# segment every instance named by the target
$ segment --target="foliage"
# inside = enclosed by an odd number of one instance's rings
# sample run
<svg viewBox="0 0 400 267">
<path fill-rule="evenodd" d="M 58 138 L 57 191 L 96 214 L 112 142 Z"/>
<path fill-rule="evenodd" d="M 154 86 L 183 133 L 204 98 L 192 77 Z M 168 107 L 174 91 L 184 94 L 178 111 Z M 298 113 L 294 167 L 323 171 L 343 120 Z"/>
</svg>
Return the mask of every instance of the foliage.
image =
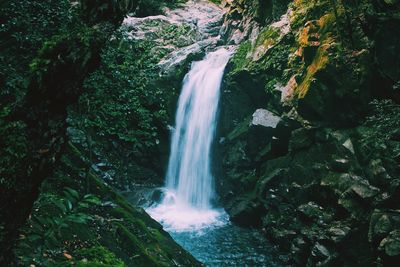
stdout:
<svg viewBox="0 0 400 267">
<path fill-rule="evenodd" d="M 250 61 L 247 57 L 252 48 L 251 42 L 247 40 L 247 41 L 244 42 L 240 44 L 230 62 L 231 63 L 233 67 L 232 71 L 229 72 L 229 75 L 232 75 L 244 68 Z"/>
<path fill-rule="evenodd" d="M 159 224 L 154 221 L 143 211 L 132 206 L 110 187 L 105 184 L 103 180 L 91 172 L 88 176 L 90 180 L 90 195 L 83 195 L 84 184 L 80 174 L 86 167 L 87 162 L 79 149 L 71 144 L 69 144 L 63 157 L 57 167 L 56 175 L 45 182 L 41 187 L 42 193 L 40 199 L 36 202 L 29 221 L 26 225 L 19 241 L 16 253 L 24 267 L 34 262 L 37 266 L 58 266 L 62 267 L 73 266 L 112 266 L 116 267 L 129 266 L 170 266 L 173 259 L 183 266 L 196 266 L 193 258 L 174 243 L 171 237 L 163 232 Z M 33 234 L 42 237 L 48 232 L 48 228 L 41 228 L 34 225 L 44 220 L 54 221 L 54 219 L 61 220 L 66 223 L 67 227 L 62 227 L 58 233 L 58 227 L 53 227 L 58 243 L 39 239 L 34 241 L 29 241 Z M 35 246 L 42 247 L 42 254 Z M 48 247 L 44 247 L 44 242 L 48 242 Z M 67 188 L 60 192 L 59 188 Z M 73 206 L 70 208 L 69 200 Z M 66 212 L 62 211 L 66 208 Z"/>
<path fill-rule="evenodd" d="M 18 179 L 11 179 L 11 177 L 23 177 L 23 173 L 26 168 L 26 163 L 25 159 L 27 154 L 28 148 L 26 133 L 26 125 L 20 121 L 10 121 L 8 118 L 22 99 L 26 92 L 29 81 L 30 73 L 29 65 L 43 41 L 51 36 L 64 30 L 67 25 L 71 22 L 71 15 L 74 11 L 68 0 L 46 0 L 40 1 L 22 0 L 9 0 L 1 3 L 0 18 L 0 46 L 2 49 L 0 53 L 0 139 L 1 146 L 0 151 L 0 190 L 7 190 L 16 189 L 23 190 L 25 183 L 18 183 Z"/>
<path fill-rule="evenodd" d="M 46 266 L 53 262 L 54 258 L 61 257 L 66 245 L 71 238 L 71 228 L 75 225 L 84 225 L 93 220 L 93 218 L 88 212 L 90 208 L 100 204 L 100 200 L 95 196 L 90 194 L 82 196 L 75 190 L 71 188 L 65 188 L 62 196 L 52 193 L 43 193 L 35 203 L 33 208 L 34 212 L 31 216 L 25 228 L 23 229 L 17 252 L 20 256 L 20 261 L 26 265 L 34 263 Z"/>
<path fill-rule="evenodd" d="M 290 21 L 291 26 L 293 30 L 297 30 L 305 25 L 306 22 L 313 19 L 321 17 L 326 11 L 330 9 L 329 1 L 321 0 L 310 1 L 306 0 L 294 0 L 290 6 L 293 10 L 291 14 Z"/>
<path fill-rule="evenodd" d="M 138 8 L 135 13 L 135 16 L 142 17 L 143 17 L 156 14 L 162 14 L 165 7 L 167 7 L 171 8 L 183 3 L 184 3 L 188 0 L 140 0 Z"/>
<path fill-rule="evenodd" d="M 269 47 L 275 44 L 276 44 L 277 40 L 279 40 L 280 35 L 280 31 L 278 28 L 272 27 L 265 27 L 259 34 L 257 37 L 255 45 L 257 47 L 261 45 L 262 45 L 265 47 Z"/>
<path fill-rule="evenodd" d="M 117 258 L 114 253 L 113 253 L 106 248 L 102 246 L 97 245 L 87 248 L 83 248 L 76 250 L 74 254 L 77 260 L 75 260 L 63 263 L 60 267 L 74 266 L 81 267 L 122 267 L 126 266 L 123 261 Z"/>
<path fill-rule="evenodd" d="M 153 146 L 157 144 L 157 130 L 156 126 L 166 120 L 165 100 L 161 97 L 163 93 L 160 89 L 151 85 L 151 76 L 149 73 L 156 73 L 155 68 L 159 58 L 148 50 L 151 44 L 142 42 L 131 44 L 121 39 L 119 47 L 113 46 L 109 46 L 103 55 L 104 66 L 92 75 L 87 81 L 85 85 L 87 92 L 80 100 L 81 107 L 85 107 L 88 115 L 86 122 L 86 126 L 94 128 L 98 135 L 117 136 L 120 140 L 133 143 L 137 149 L 144 149 Z"/>
<path fill-rule="evenodd" d="M 221 0 L 211 0 L 209 1 L 218 5 L 221 4 Z"/>
<path fill-rule="evenodd" d="M 393 159 L 400 159 L 400 147 L 392 145 L 396 143 L 390 140 L 400 138 L 400 106 L 391 100 L 375 100 L 371 102 L 372 113 L 366 119 L 363 126 L 370 130 L 363 136 L 362 141 L 365 148 L 373 154 L 383 152 Z"/>
<path fill-rule="evenodd" d="M 72 17 L 73 9 L 68 0 L 46 0 L 40 1 L 22 0 L 12 0 L 2 3 L 0 21 L 0 46 L 3 50 L 0 54 L 0 77 L 5 77 L 4 84 L 0 84 L 2 88 L 0 92 L 1 104 L 5 99 L 11 105 L 12 101 L 17 101 L 24 95 L 26 88 L 29 68 L 28 66 L 43 41 L 51 36 L 64 30 L 69 24 Z"/>
</svg>

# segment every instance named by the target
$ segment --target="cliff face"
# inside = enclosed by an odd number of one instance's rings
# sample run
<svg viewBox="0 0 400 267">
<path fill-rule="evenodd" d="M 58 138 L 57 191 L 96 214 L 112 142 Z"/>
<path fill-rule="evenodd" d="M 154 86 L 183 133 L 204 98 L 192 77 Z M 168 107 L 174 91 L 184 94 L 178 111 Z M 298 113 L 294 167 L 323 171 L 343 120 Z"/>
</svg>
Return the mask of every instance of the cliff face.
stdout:
<svg viewBox="0 0 400 267">
<path fill-rule="evenodd" d="M 217 154 L 222 157 L 219 186 L 221 197 L 233 221 L 262 228 L 267 236 L 287 252 L 288 262 L 298 265 L 350 265 L 365 266 L 376 262 L 380 265 L 389 266 L 398 260 L 400 254 L 399 223 L 399 161 L 400 143 L 398 137 L 399 115 L 399 45 L 397 35 L 400 23 L 398 19 L 399 5 L 391 1 L 295 1 L 286 6 L 280 1 L 226 1 L 227 14 L 225 22 L 226 41 L 240 44 L 229 65 L 224 83 Z"/>
<path fill-rule="evenodd" d="M 75 146 L 68 142 L 76 138 L 69 127 L 78 124 L 86 129 L 93 125 L 84 107 L 92 105 L 94 101 L 87 94 L 98 70 L 111 56 L 109 43 L 127 13 L 139 10 L 143 12 L 154 12 L 168 5 L 173 5 L 176 1 L 156 2 L 144 5 L 142 1 L 98 1 L 94 0 L 80 1 L 16 1 L 10 0 L 1 2 L 1 43 L 0 62 L 2 66 L 0 76 L 1 91 L 0 120 L 0 193 L 1 197 L 0 232 L 0 266 L 138 266 L 199 265 L 197 261 L 172 240 L 168 234 L 142 210 L 132 206 L 123 199 L 95 173 L 93 163 L 95 156 L 91 134 L 85 131 L 86 146 Z M 136 67 L 144 62 L 138 48 L 131 49 L 135 52 L 128 63 Z M 102 101 L 106 97 L 100 82 L 96 84 L 97 101 Z M 82 104 L 82 100 L 87 100 L 82 107 L 77 107 L 76 103 Z M 80 112 L 78 119 L 72 115 Z"/>
</svg>

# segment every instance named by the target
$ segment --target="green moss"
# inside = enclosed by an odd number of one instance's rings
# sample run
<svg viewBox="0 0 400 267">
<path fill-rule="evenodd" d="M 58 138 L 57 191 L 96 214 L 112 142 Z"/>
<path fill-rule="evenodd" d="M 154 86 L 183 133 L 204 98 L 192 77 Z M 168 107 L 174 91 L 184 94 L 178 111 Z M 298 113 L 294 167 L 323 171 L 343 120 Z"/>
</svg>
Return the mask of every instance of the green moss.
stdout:
<svg viewBox="0 0 400 267">
<path fill-rule="evenodd" d="M 261 45 L 267 48 L 270 47 L 278 42 L 280 35 L 280 30 L 277 28 L 269 26 L 263 29 L 258 36 L 255 43 L 255 47 L 261 46 Z"/>
<path fill-rule="evenodd" d="M 314 1 L 302 0 L 296 0 L 291 3 L 290 7 L 292 8 L 290 20 L 292 30 L 296 31 L 305 25 L 306 22 L 322 16 L 323 16 L 326 11 L 330 9 L 329 1 L 325 0 Z"/>
<path fill-rule="evenodd" d="M 77 249 L 71 257 L 70 261 L 66 258 L 64 262 L 61 262 L 57 265 L 60 267 L 77 266 L 75 267 L 124 267 L 126 266 L 122 260 L 117 258 L 116 255 L 106 248 L 100 245 L 91 246 L 93 247 Z"/>
<path fill-rule="evenodd" d="M 231 64 L 233 65 L 232 71 L 230 73 L 234 74 L 236 72 L 246 67 L 250 60 L 248 57 L 249 53 L 250 52 L 252 47 L 251 42 L 247 40 L 247 41 L 244 42 L 240 44 L 236 52 L 232 58 L 231 60 Z"/>
</svg>

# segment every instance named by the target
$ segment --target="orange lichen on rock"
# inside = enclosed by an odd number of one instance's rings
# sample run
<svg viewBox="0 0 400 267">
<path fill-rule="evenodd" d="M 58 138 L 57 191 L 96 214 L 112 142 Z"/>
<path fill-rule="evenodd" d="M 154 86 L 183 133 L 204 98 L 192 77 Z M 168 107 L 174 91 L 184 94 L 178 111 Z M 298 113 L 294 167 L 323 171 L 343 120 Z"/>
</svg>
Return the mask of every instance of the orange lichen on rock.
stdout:
<svg viewBox="0 0 400 267">
<path fill-rule="evenodd" d="M 334 20 L 334 14 L 326 14 L 316 21 L 311 21 L 307 22 L 304 28 L 300 32 L 298 42 L 302 48 L 306 48 L 315 47 L 315 53 L 312 58 L 311 63 L 307 66 L 307 70 L 305 75 L 298 87 L 296 88 L 295 93 L 298 98 L 304 98 L 307 94 L 311 84 L 315 79 L 315 74 L 320 71 L 324 69 L 327 65 L 329 61 L 329 50 L 335 42 L 332 32 L 333 28 Z M 305 56 L 303 52 L 303 57 Z"/>
</svg>

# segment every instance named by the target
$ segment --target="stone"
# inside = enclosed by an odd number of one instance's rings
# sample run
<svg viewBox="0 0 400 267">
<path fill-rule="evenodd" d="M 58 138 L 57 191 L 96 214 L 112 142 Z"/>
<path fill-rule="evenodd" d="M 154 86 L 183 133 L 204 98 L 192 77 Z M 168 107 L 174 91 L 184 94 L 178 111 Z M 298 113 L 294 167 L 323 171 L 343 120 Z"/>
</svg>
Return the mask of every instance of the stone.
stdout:
<svg viewBox="0 0 400 267">
<path fill-rule="evenodd" d="M 373 159 L 369 161 L 368 168 L 367 170 L 372 177 L 371 181 L 378 185 L 387 185 L 387 184 L 390 179 L 390 177 L 385 168 L 383 163 L 381 159 Z"/>
<path fill-rule="evenodd" d="M 350 167 L 350 163 L 348 159 L 335 159 L 331 162 L 330 166 L 331 165 L 332 170 L 339 172 L 346 172 L 348 171 Z"/>
<path fill-rule="evenodd" d="M 375 235 L 380 236 L 384 236 L 388 234 L 391 231 L 392 227 L 390 219 L 388 215 L 387 214 L 383 214 L 378 220 L 375 225 L 373 230 L 374 234 Z"/>
<path fill-rule="evenodd" d="M 297 209 L 299 211 L 303 218 L 304 218 L 315 221 L 323 221 L 323 222 L 327 221 L 331 219 L 331 215 L 324 211 L 324 209 L 319 205 L 314 202 L 308 202 L 308 203 L 300 205 Z"/>
<path fill-rule="evenodd" d="M 311 255 L 316 258 L 320 260 L 324 260 L 330 257 L 332 254 L 327 247 L 322 244 L 318 242 L 316 242 L 311 252 Z"/>
<path fill-rule="evenodd" d="M 353 144 L 350 138 L 348 139 L 342 144 L 343 146 L 344 147 L 353 154 L 355 154 L 355 152 Z"/>
<path fill-rule="evenodd" d="M 263 109 L 257 109 L 253 115 L 249 125 L 249 129 L 247 135 L 246 154 L 254 160 L 260 160 L 260 158 L 266 155 L 274 154 L 272 150 L 271 142 L 278 138 L 273 137 L 279 122 L 281 121 L 281 118 L 275 115 L 267 110 Z"/>
<path fill-rule="evenodd" d="M 332 227 L 328 230 L 328 232 L 330 237 L 335 243 L 339 243 L 344 240 L 347 236 L 351 229 L 349 227 L 345 226 L 340 227 L 336 226 Z"/>
<path fill-rule="evenodd" d="M 270 189 L 280 184 L 284 178 L 287 174 L 287 169 L 282 169 L 278 168 L 270 172 L 266 173 L 266 175 L 261 177 L 258 182 L 256 186 L 256 191 L 258 196 L 262 199 L 267 197 L 267 196 L 268 189 Z"/>
<path fill-rule="evenodd" d="M 265 109 L 258 109 L 253 113 L 252 117 L 251 126 L 253 125 L 257 125 L 262 126 L 269 128 L 276 128 L 281 119 L 280 117 L 275 115 L 271 112 Z"/>
<path fill-rule="evenodd" d="M 292 76 L 289 80 L 285 87 L 279 87 L 279 88 L 281 92 L 281 102 L 283 103 L 290 104 L 290 102 L 294 96 L 295 89 L 296 89 L 298 85 L 296 80 L 296 76 Z"/>
<path fill-rule="evenodd" d="M 328 141 L 331 133 L 331 129 L 325 128 L 321 128 L 323 129 L 318 129 L 318 131 L 316 133 L 315 138 L 317 142 L 324 143 Z"/>
<path fill-rule="evenodd" d="M 368 237 L 370 242 L 375 242 L 385 237 L 392 231 L 396 229 L 400 223 L 400 211 L 390 210 L 381 210 L 375 209 L 371 216 Z"/>
<path fill-rule="evenodd" d="M 375 187 L 370 185 L 367 180 L 363 179 L 359 179 L 361 180 L 356 181 L 356 183 L 351 186 L 351 190 L 357 194 L 357 195 L 363 199 L 369 199 L 375 197 L 380 191 L 379 189 Z"/>
<path fill-rule="evenodd" d="M 294 152 L 292 151 L 297 151 L 311 146 L 314 141 L 314 132 L 315 131 L 304 128 L 300 128 L 293 131 L 290 139 L 289 146 L 289 151 Z"/>
<path fill-rule="evenodd" d="M 307 262 L 309 246 L 311 246 L 301 237 L 296 237 L 293 242 L 290 250 L 291 250 L 292 257 L 296 264 L 303 266 Z"/>
<path fill-rule="evenodd" d="M 250 197 L 246 198 L 242 198 L 231 206 L 232 207 L 227 208 L 227 211 L 230 216 L 230 220 L 242 226 L 261 226 L 261 219 L 265 211 L 263 207 L 259 202 L 255 200 Z"/>
<path fill-rule="evenodd" d="M 390 233 L 387 237 L 382 240 L 379 246 L 379 250 L 383 252 L 387 255 L 391 257 L 398 256 L 400 255 L 400 230 L 395 230 L 391 232 Z"/>
</svg>

